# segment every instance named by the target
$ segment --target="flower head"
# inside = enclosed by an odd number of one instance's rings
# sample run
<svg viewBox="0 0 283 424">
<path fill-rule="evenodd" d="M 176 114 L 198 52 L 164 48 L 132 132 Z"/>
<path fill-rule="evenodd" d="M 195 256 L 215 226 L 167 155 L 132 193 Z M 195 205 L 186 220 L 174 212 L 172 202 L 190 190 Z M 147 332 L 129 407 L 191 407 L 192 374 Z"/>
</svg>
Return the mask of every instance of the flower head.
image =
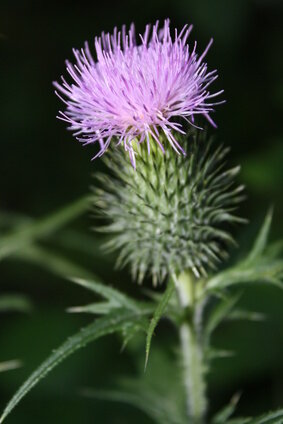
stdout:
<svg viewBox="0 0 283 424">
<path fill-rule="evenodd" d="M 211 94 L 208 88 L 217 77 L 216 70 L 209 72 L 206 64 L 203 60 L 212 42 L 212 39 L 200 57 L 196 52 L 196 42 L 192 48 L 186 43 L 193 26 L 185 26 L 180 33 L 175 30 L 175 35 L 171 37 L 169 20 L 166 20 L 161 30 L 157 21 L 151 30 L 150 25 L 146 26 L 144 35 L 140 35 L 140 44 L 136 41 L 134 24 L 126 33 L 125 26 L 120 33 L 115 27 L 112 35 L 102 33 L 101 37 L 95 38 L 96 60 L 92 55 L 88 44 L 81 50 L 73 50 L 77 64 L 67 63 L 67 70 L 74 82 L 68 83 L 63 76 L 61 84 L 55 82 L 55 86 L 64 98 L 57 92 L 66 105 L 66 112 L 60 112 L 59 118 L 68 122 L 78 140 L 86 144 L 98 142 L 100 146 L 99 152 L 95 157 L 100 156 L 106 151 L 113 137 L 129 152 L 132 163 L 135 167 L 135 143 L 146 142 L 149 154 L 151 142 L 155 141 L 162 151 L 166 151 L 159 135 L 163 135 L 177 153 L 185 153 L 184 147 L 177 141 L 176 133 L 184 133 L 182 118 L 193 126 L 196 115 L 200 114 L 205 116 L 211 124 L 215 125 L 209 115 L 216 103 L 212 100 L 223 91 Z"/>
<path fill-rule="evenodd" d="M 225 160 L 229 149 L 222 146 L 215 147 L 206 136 L 206 131 L 194 132 L 190 138 L 177 134 L 178 140 L 188 151 L 188 156 L 176 155 L 172 149 L 166 149 L 164 154 L 154 145 L 149 157 L 145 148 L 139 147 L 139 165 L 135 170 L 129 162 L 127 157 L 121 149 L 111 148 L 109 154 L 104 156 L 104 161 L 110 169 L 110 175 L 96 173 L 96 180 L 93 198 L 96 213 L 103 219 L 103 224 L 96 229 L 112 236 L 106 244 L 107 249 L 118 252 L 117 264 L 121 266 L 129 265 L 134 279 L 141 283 L 145 276 L 151 276 L 154 283 L 161 282 L 170 274 L 174 273 L 178 274 L 190 269 L 197 277 L 203 276 L 227 256 L 227 248 L 234 241 L 229 229 L 230 224 L 244 221 L 233 214 L 243 197 L 243 186 L 237 186 L 235 178 L 239 171 L 239 166 L 231 169 L 225 167 Z"/>
</svg>

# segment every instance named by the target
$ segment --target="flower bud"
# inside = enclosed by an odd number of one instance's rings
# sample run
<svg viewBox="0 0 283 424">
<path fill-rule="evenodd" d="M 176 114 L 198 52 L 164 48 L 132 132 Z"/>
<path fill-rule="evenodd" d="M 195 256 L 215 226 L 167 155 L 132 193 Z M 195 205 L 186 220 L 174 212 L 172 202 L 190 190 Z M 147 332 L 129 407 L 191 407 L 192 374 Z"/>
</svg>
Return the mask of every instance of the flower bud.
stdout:
<svg viewBox="0 0 283 424">
<path fill-rule="evenodd" d="M 242 186 L 236 186 L 234 181 L 240 167 L 225 169 L 224 159 L 230 149 L 222 146 L 214 147 L 203 131 L 201 135 L 193 134 L 190 138 L 182 136 L 181 143 L 186 147 L 187 155 L 176 155 L 172 148 L 167 148 L 164 153 L 152 142 L 149 156 L 145 144 L 135 145 L 136 170 L 132 167 L 128 155 L 121 149 L 112 149 L 104 156 L 104 160 L 110 171 L 110 175 L 99 174 L 100 188 L 94 188 L 94 204 L 100 215 L 107 222 L 98 230 L 111 234 L 111 239 L 107 244 L 107 248 L 118 252 L 117 264 L 121 266 L 130 265 L 133 278 L 139 282 L 147 275 L 152 277 L 154 284 L 163 281 L 170 272 L 180 273 L 185 270 L 191 270 L 197 277 L 205 275 L 207 271 L 216 267 L 217 263 L 227 256 L 227 247 L 234 241 L 227 228 L 227 224 L 244 221 L 232 214 L 242 198 Z"/>
</svg>

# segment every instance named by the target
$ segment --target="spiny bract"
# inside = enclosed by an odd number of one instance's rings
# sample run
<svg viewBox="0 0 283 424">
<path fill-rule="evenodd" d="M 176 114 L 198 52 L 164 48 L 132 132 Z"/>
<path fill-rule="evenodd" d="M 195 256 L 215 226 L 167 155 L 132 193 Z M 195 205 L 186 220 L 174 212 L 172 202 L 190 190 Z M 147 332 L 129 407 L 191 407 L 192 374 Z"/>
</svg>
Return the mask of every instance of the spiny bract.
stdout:
<svg viewBox="0 0 283 424">
<path fill-rule="evenodd" d="M 123 150 L 113 149 L 106 155 L 104 159 L 113 176 L 99 174 L 100 188 L 94 188 L 94 205 L 100 216 L 106 219 L 107 223 L 98 229 L 112 235 L 106 247 L 119 252 L 118 265 L 123 266 L 130 263 L 133 278 L 141 282 L 146 275 L 151 275 L 155 284 L 163 280 L 171 272 L 180 272 L 190 269 L 196 276 L 205 275 L 207 270 L 215 267 L 218 262 L 225 257 L 227 244 L 233 243 L 233 238 L 225 228 L 227 223 L 242 222 L 240 218 L 233 215 L 233 211 L 242 199 L 243 186 L 234 186 L 234 179 L 239 171 L 239 167 L 226 170 L 223 160 L 230 149 L 220 146 L 212 151 L 210 142 L 202 136 L 182 137 L 181 141 L 187 148 L 188 156 L 176 155 L 172 149 L 166 149 L 164 155 L 158 148 L 154 148 L 154 142 L 149 157 L 143 145 L 137 145 L 137 170 L 133 169 L 127 156 Z"/>
</svg>

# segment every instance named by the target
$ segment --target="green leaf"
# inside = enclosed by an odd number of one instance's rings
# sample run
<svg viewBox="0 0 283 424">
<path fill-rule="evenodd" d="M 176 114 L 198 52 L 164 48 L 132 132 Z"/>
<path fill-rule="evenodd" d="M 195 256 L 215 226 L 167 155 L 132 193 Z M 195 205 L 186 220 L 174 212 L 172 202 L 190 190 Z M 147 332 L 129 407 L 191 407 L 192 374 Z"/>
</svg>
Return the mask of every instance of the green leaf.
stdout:
<svg viewBox="0 0 283 424">
<path fill-rule="evenodd" d="M 153 304 L 139 302 L 132 299 L 128 296 L 115 289 L 105 285 L 99 281 L 99 278 L 84 268 L 67 259 L 44 248 L 35 245 L 31 245 L 16 254 L 21 259 L 26 260 L 47 269 L 49 271 L 64 278 L 68 277 L 72 275 L 71 281 L 107 299 L 109 302 L 95 302 L 91 304 L 82 306 L 69 307 L 67 312 L 101 314 L 106 314 L 114 309 L 122 307 L 135 311 L 146 310 L 149 312 L 153 309 Z"/>
<path fill-rule="evenodd" d="M 1 238 L 0 245 L 0 259 L 3 259 L 12 254 L 26 247 L 26 246 L 39 239 L 50 235 L 69 222 L 79 216 L 86 211 L 90 204 L 90 196 L 86 196 L 71 204 L 45 218 L 33 222 L 15 230 Z"/>
<path fill-rule="evenodd" d="M 155 422 L 161 424 L 187 424 L 188 420 L 186 413 L 186 397 L 184 387 L 180 384 L 182 371 L 175 360 L 175 355 L 161 348 L 158 344 L 152 347 L 151 356 L 151 360 L 149 364 L 150 372 L 144 372 L 144 359 L 138 344 L 132 346 L 132 354 L 135 356 L 137 368 L 137 374 L 133 376 L 118 378 L 114 384 L 112 380 L 110 391 L 112 395 L 114 389 L 115 395 L 131 394 L 134 397 L 129 396 L 130 404 L 139 408 Z M 104 399 L 116 401 L 108 397 L 108 389 L 102 391 L 89 389 L 83 392 L 90 397 L 98 397 Z M 127 396 L 123 397 L 125 399 L 115 399 L 120 401 L 127 403 Z M 166 382 L 170 382 L 170 384 L 164 384 L 164 376 L 166 376 Z M 134 403 L 137 398 L 138 404 Z"/>
<path fill-rule="evenodd" d="M 220 300 L 211 312 L 207 321 L 207 322 L 204 327 L 204 335 L 206 340 L 208 345 L 208 342 L 211 334 L 228 315 L 231 311 L 232 309 L 238 301 L 240 297 L 240 293 L 236 293 L 238 294 L 231 295 Z"/>
<path fill-rule="evenodd" d="M 147 320 L 143 317 L 139 318 L 141 319 L 134 321 L 136 322 L 129 322 L 123 327 L 122 334 L 123 342 L 121 347 L 121 351 L 123 351 L 126 347 L 130 341 L 136 334 L 142 332 L 142 333 L 146 333 L 147 324 Z"/>
<path fill-rule="evenodd" d="M 257 237 L 255 241 L 252 249 L 247 259 L 249 262 L 254 260 L 260 256 L 261 256 L 264 251 L 267 245 L 268 238 L 270 231 L 272 221 L 273 209 L 274 208 L 270 208 L 266 216 L 262 226 Z"/>
<path fill-rule="evenodd" d="M 0 362 L 0 372 L 1 372 L 12 370 L 21 367 L 22 364 L 21 361 L 17 360 L 8 360 L 10 361 Z"/>
<path fill-rule="evenodd" d="M 238 404 L 240 398 L 240 394 L 236 393 L 232 398 L 229 404 L 227 405 L 219 412 L 214 416 L 212 420 L 212 424 L 225 424 L 230 417 L 232 416 L 235 411 Z"/>
<path fill-rule="evenodd" d="M 28 312 L 32 309 L 31 303 L 28 298 L 22 295 L 12 294 L 6 294 L 0 297 L 0 312 Z"/>
<path fill-rule="evenodd" d="M 223 271 L 208 279 L 205 286 L 205 290 L 215 291 L 235 284 L 256 283 L 264 282 L 278 286 L 279 288 L 283 288 L 282 278 L 283 276 L 283 260 L 278 256 L 282 250 L 282 242 L 278 242 L 270 246 L 266 246 L 272 217 L 272 213 L 271 209 L 268 213 L 250 254 L 242 261 L 226 270 Z"/>
<path fill-rule="evenodd" d="M 138 302 L 130 298 L 123 293 L 111 287 L 101 283 L 97 281 L 85 279 L 77 278 L 72 278 L 71 281 L 82 286 L 91 291 L 105 298 L 114 305 L 118 307 L 124 307 L 130 310 L 136 311 L 140 310 Z"/>
<path fill-rule="evenodd" d="M 255 418 L 237 418 L 230 420 L 227 421 L 227 424 L 282 424 L 283 422 L 283 409 L 280 409 L 280 410 L 272 412 L 267 413 Z"/>
<path fill-rule="evenodd" d="M 282 424 L 283 422 L 283 409 L 280 409 L 280 410 L 268 413 L 260 416 L 256 418 L 254 418 L 249 421 L 247 421 L 247 424 Z"/>
<path fill-rule="evenodd" d="M 69 356 L 89 343 L 105 335 L 113 333 L 122 330 L 126 323 L 140 318 L 140 315 L 128 310 L 117 310 L 106 316 L 96 320 L 96 321 L 84 328 L 78 333 L 69 338 L 42 363 L 31 375 L 19 389 L 7 405 L 0 419 L 1 424 L 5 419 L 27 393 L 54 368 Z"/>
<path fill-rule="evenodd" d="M 280 288 L 283 288 L 282 280 L 283 270 L 283 260 L 269 260 L 269 258 L 260 258 L 257 262 L 249 263 L 243 262 L 237 265 L 217 274 L 208 280 L 206 286 L 206 290 L 214 291 L 216 290 L 225 288 L 236 284 L 257 283 L 262 282 L 272 284 Z"/>
<path fill-rule="evenodd" d="M 146 401 L 138 394 L 133 393 L 120 390 L 115 391 L 113 390 L 96 390 L 86 389 L 81 392 L 85 396 L 93 398 L 100 400 L 123 403 L 133 406 L 137 408 L 143 412 L 148 416 L 158 423 L 163 424 L 163 416 L 161 421 L 160 417 L 160 411 L 152 401 L 152 398 L 150 401 Z"/>
<path fill-rule="evenodd" d="M 67 228 L 50 234 L 50 239 L 56 243 L 56 246 L 62 247 L 71 250 L 78 251 L 94 258 L 103 259 L 103 262 L 112 263 L 113 259 L 110 254 L 106 255 L 103 255 L 101 249 L 101 244 L 100 240 L 87 233 L 83 233 L 73 229 Z M 8 231 L 22 229 L 27 226 L 35 223 L 35 219 L 33 219 L 24 215 L 12 212 L 8 213 L 0 210 L 0 230 Z"/>
<path fill-rule="evenodd" d="M 164 314 L 166 310 L 167 306 L 174 291 L 174 286 L 173 281 L 170 280 L 164 293 L 160 300 L 160 301 L 156 309 L 155 308 L 154 314 L 150 322 L 147 332 L 146 345 L 146 349 L 145 368 L 147 367 L 152 337 L 155 329 L 159 321 Z"/>
<path fill-rule="evenodd" d="M 155 423 L 162 424 L 183 424 L 184 422 L 179 419 L 170 411 L 169 406 L 163 396 L 157 394 L 151 390 L 143 391 L 136 390 L 135 393 L 131 387 L 132 391 L 127 391 L 123 389 L 119 390 L 102 390 L 84 389 L 81 393 L 85 396 L 101 400 L 124 403 L 135 407 L 142 411 L 149 417 L 153 419 Z"/>
</svg>

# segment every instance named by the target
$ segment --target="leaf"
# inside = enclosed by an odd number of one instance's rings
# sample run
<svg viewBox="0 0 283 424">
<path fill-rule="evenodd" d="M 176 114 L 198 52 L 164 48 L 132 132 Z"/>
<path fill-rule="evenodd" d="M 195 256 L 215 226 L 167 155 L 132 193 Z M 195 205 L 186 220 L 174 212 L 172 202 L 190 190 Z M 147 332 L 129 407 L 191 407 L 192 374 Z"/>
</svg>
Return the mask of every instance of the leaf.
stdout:
<svg viewBox="0 0 283 424">
<path fill-rule="evenodd" d="M 129 322 L 123 327 L 122 334 L 123 342 L 121 347 L 121 351 L 123 351 L 126 347 L 130 341 L 137 333 L 141 332 L 145 333 L 146 331 L 147 320 L 143 317 L 139 318 L 141 319 L 134 321 L 136 322 Z"/>
<path fill-rule="evenodd" d="M 21 367 L 22 364 L 21 361 L 17 360 L 8 360 L 10 361 L 0 362 L 0 372 L 1 372 L 12 370 Z"/>
<path fill-rule="evenodd" d="M 184 388 L 180 383 L 181 379 L 181 371 L 174 359 L 176 356 L 163 349 L 157 343 L 151 351 L 150 372 L 144 373 L 144 359 L 138 345 L 132 345 L 132 352 L 136 359 L 137 369 L 137 374 L 133 376 L 118 378 L 115 383 L 115 392 L 124 394 L 129 393 L 139 400 L 140 406 L 130 402 L 134 406 L 139 408 L 152 418 L 153 422 L 165 424 L 185 424 L 189 421 L 186 412 L 186 396 Z M 90 397 L 95 396 L 98 392 L 98 396 L 102 394 L 101 390 L 94 390 L 88 389 L 86 394 Z M 110 390 L 113 394 L 113 381 Z M 164 381 L 171 383 L 164 385 Z M 109 393 L 107 389 L 103 393 Z M 127 403 L 127 396 L 124 401 Z M 104 399 L 103 394 L 100 398 Z M 163 379 L 166 375 L 166 380 Z"/>
<path fill-rule="evenodd" d="M 89 343 L 105 335 L 113 333 L 122 330 L 124 325 L 129 321 L 137 320 L 140 316 L 133 312 L 117 309 L 116 311 L 105 317 L 96 320 L 91 324 L 82 329 L 82 330 L 68 339 L 43 362 L 31 375 L 24 383 L 12 398 L 6 407 L 0 419 L 1 424 L 4 420 L 27 393 L 54 368 L 69 356 Z"/>
<path fill-rule="evenodd" d="M 90 196 L 86 196 L 69 205 L 47 217 L 37 221 L 33 222 L 13 231 L 9 234 L 1 238 L 0 245 L 0 259 L 3 259 L 12 254 L 24 248 L 31 243 L 41 238 L 46 237 L 60 228 L 86 211 L 90 204 Z"/>
<path fill-rule="evenodd" d="M 271 224 L 272 222 L 273 208 L 270 208 L 264 220 L 263 224 L 257 237 L 255 241 L 252 249 L 247 259 L 248 262 L 252 261 L 262 255 L 263 252 L 267 245 L 268 238 L 270 231 Z"/>
<path fill-rule="evenodd" d="M 12 294 L 5 294 L 0 297 L 0 312 L 12 312 L 10 311 L 17 312 L 29 312 L 31 309 L 31 303 L 28 298 L 22 295 Z"/>
<path fill-rule="evenodd" d="M 207 280 L 206 289 L 212 291 L 225 288 L 236 284 L 257 283 L 262 282 L 272 284 L 280 288 L 283 288 L 282 280 L 283 270 L 283 260 L 269 260 L 269 258 L 261 258 L 255 263 L 241 263 L 224 271 Z"/>
<path fill-rule="evenodd" d="M 219 273 L 208 280 L 204 289 L 213 291 L 225 288 L 235 284 L 252 283 L 256 283 L 263 282 L 275 285 L 280 288 L 283 288 L 282 280 L 283 274 L 283 260 L 277 256 L 282 252 L 282 242 L 278 242 L 270 246 L 266 246 L 272 218 L 272 212 L 271 209 L 268 213 L 250 254 L 244 260 L 224 271 Z"/>
<path fill-rule="evenodd" d="M 139 409 L 151 418 L 153 418 L 155 422 L 162 424 L 164 422 L 157 418 L 160 414 L 160 411 L 156 408 L 153 402 L 146 402 L 142 397 L 137 394 L 120 390 L 119 391 L 109 390 L 99 390 L 84 389 L 81 393 L 85 396 L 102 400 L 114 402 L 119 402 L 134 406 Z"/>
<path fill-rule="evenodd" d="M 229 296 L 219 301 L 215 307 L 210 314 L 210 315 L 204 328 L 204 335 L 207 342 L 207 345 L 211 334 L 218 326 L 227 316 L 238 301 L 240 297 L 238 293 L 232 296 Z"/>
<path fill-rule="evenodd" d="M 106 313 L 114 308 L 123 306 L 137 310 L 137 303 L 117 290 L 110 288 L 99 282 L 99 278 L 89 271 L 66 258 L 55 253 L 45 248 L 40 247 L 36 245 L 30 245 L 23 250 L 16 253 L 16 256 L 20 259 L 36 264 L 61 277 L 64 278 L 68 277 L 72 275 L 71 281 L 84 287 L 110 300 L 109 302 L 105 302 L 102 304 L 96 302 L 92 304 L 83 306 L 72 307 L 68 309 L 69 312 L 88 313 Z"/>
<path fill-rule="evenodd" d="M 56 245 L 65 248 L 89 255 L 93 258 L 103 259 L 103 262 L 112 263 L 113 259 L 110 254 L 106 255 L 102 255 L 100 240 L 93 236 L 73 229 L 68 228 L 50 234 L 50 238 L 55 241 Z M 19 230 L 25 227 L 29 224 L 35 223 L 35 219 L 33 219 L 24 215 L 13 212 L 8 213 L 0 210 L 0 230 L 11 230 L 11 228 Z"/>
<path fill-rule="evenodd" d="M 230 417 L 232 416 L 235 411 L 238 404 L 240 398 L 240 394 L 238 393 L 237 392 L 232 398 L 229 404 L 227 405 L 213 417 L 212 422 L 212 424 L 225 424 Z"/>
<path fill-rule="evenodd" d="M 151 418 L 153 418 L 155 422 L 162 424 L 164 419 L 162 417 L 162 422 L 158 417 L 160 412 L 155 406 L 153 402 L 145 402 L 145 400 L 137 394 L 120 390 L 121 391 L 106 390 L 102 391 L 102 390 L 97 391 L 95 390 L 86 389 L 82 391 L 83 395 L 94 398 L 102 400 L 118 402 L 125 403 L 133 406 L 139 409 Z"/>
<path fill-rule="evenodd" d="M 118 307 L 124 307 L 130 310 L 137 311 L 140 309 L 138 303 L 121 292 L 111 287 L 105 285 L 97 281 L 78 278 L 72 278 L 71 281 L 82 286 L 91 291 L 105 298 L 110 302 Z"/>
<path fill-rule="evenodd" d="M 173 414 L 172 414 L 164 397 L 158 395 L 152 391 L 141 391 L 137 390 L 135 394 L 134 390 L 128 391 L 123 389 L 119 390 L 101 390 L 85 389 L 80 392 L 85 396 L 102 400 L 120 402 L 136 407 L 143 412 L 155 422 L 159 424 L 183 424 L 184 422 L 179 419 Z"/>
<path fill-rule="evenodd" d="M 155 329 L 160 319 L 163 315 L 166 309 L 172 295 L 174 291 L 174 286 L 173 281 L 170 280 L 164 293 L 160 300 L 160 301 L 157 307 L 154 312 L 154 314 L 150 322 L 147 332 L 146 345 L 146 349 L 145 368 L 147 367 L 152 337 Z"/>
<path fill-rule="evenodd" d="M 255 418 L 237 418 L 227 421 L 227 424 L 282 424 L 283 422 L 283 409 L 280 409 L 280 410 L 272 412 L 267 413 Z"/>
<path fill-rule="evenodd" d="M 153 308 L 153 304 L 140 302 L 134 300 L 119 291 L 100 282 L 98 277 L 92 274 L 92 273 L 69 260 L 44 248 L 35 245 L 31 246 L 31 245 L 22 251 L 17 252 L 17 257 L 29 261 L 45 268 L 51 272 L 64 278 L 67 276 L 73 275 L 71 281 L 82 286 L 107 299 L 109 302 L 95 302 L 91 304 L 82 306 L 75 306 L 68 308 L 68 312 L 77 313 L 105 314 L 116 308 L 124 307 L 130 310 L 137 311 L 141 310 L 151 312 Z"/>
<path fill-rule="evenodd" d="M 247 424 L 282 424 L 283 422 L 283 409 L 280 409 L 280 410 L 268 413 L 260 416 L 256 418 L 254 418 L 247 422 Z"/>
</svg>

